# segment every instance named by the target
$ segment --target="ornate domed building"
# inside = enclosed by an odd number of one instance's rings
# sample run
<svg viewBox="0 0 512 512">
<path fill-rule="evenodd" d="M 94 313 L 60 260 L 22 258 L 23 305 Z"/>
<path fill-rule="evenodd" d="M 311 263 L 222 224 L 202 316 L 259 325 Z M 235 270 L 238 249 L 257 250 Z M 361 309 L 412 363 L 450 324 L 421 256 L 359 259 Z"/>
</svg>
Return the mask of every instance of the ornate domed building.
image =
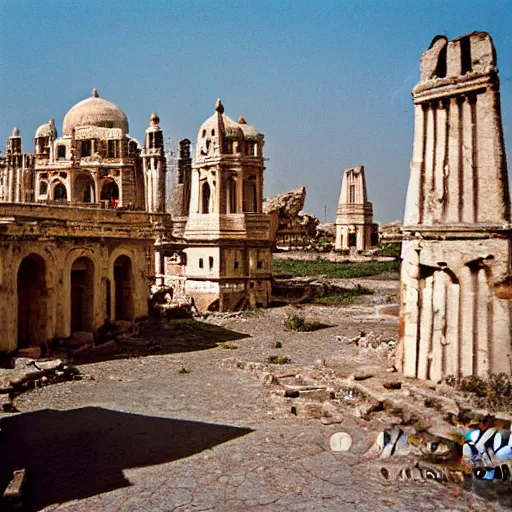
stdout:
<svg viewBox="0 0 512 512">
<path fill-rule="evenodd" d="M 33 153 L 23 153 L 20 132 L 16 127 L 7 141 L 6 155 L 0 155 L 0 273 L 0 352 L 33 352 L 55 338 L 68 338 L 84 331 L 93 335 L 106 323 L 114 321 L 133 321 L 148 314 L 148 298 L 151 285 L 167 286 L 175 297 L 185 295 L 194 299 L 198 308 L 225 310 L 268 305 L 270 298 L 272 216 L 261 214 L 264 163 L 263 152 L 263 135 L 240 118 L 235 122 L 224 114 L 224 108 L 219 99 L 214 114 L 199 129 L 193 166 L 188 139 L 181 141 L 171 201 L 167 203 L 167 166 L 163 135 L 158 114 L 151 115 L 142 147 L 130 134 L 127 116 L 119 107 L 100 97 L 95 88 L 92 95 L 73 106 L 64 117 L 61 137 L 53 120 L 40 126 L 35 132 Z"/>
</svg>

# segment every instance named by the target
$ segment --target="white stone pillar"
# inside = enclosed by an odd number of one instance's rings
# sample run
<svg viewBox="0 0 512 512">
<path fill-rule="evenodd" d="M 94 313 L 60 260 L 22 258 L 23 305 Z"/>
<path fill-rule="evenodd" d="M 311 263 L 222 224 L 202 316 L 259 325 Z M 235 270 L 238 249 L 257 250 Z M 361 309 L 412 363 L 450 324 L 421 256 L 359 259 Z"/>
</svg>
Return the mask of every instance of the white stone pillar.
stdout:
<svg viewBox="0 0 512 512">
<path fill-rule="evenodd" d="M 462 133 L 463 137 L 462 146 L 463 180 L 463 223 L 473 224 L 476 220 L 475 216 L 476 214 L 474 207 L 474 187 L 473 164 L 473 130 L 471 108 L 468 98 L 466 97 L 462 106 L 462 122 L 463 126 Z"/>
</svg>

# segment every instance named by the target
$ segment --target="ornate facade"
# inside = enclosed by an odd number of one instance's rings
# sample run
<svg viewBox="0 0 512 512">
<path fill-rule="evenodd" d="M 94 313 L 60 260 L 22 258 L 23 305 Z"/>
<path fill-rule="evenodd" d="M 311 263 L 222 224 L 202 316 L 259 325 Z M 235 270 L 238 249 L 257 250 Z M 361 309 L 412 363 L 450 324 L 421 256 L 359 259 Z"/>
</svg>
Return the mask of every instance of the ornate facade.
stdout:
<svg viewBox="0 0 512 512">
<path fill-rule="evenodd" d="M 35 133 L 33 153 L 23 152 L 22 139 L 16 127 L 7 141 L 6 154 L 0 156 L 0 315 L 3 320 L 0 335 L 0 352 L 47 344 L 51 339 L 68 337 L 78 331 L 96 332 L 107 320 L 132 320 L 148 314 L 148 297 L 151 283 L 172 285 L 175 295 L 185 294 L 193 296 L 199 309 L 210 307 L 222 310 L 244 306 L 267 305 L 270 295 L 271 258 L 270 216 L 261 214 L 263 171 L 263 136 L 240 119 L 237 124 L 222 114 L 220 102 L 214 116 L 201 127 L 193 167 L 188 138 L 181 142 L 177 177 L 170 204 L 166 204 L 166 158 L 163 135 L 157 114 L 151 115 L 143 146 L 130 136 L 128 120 L 122 109 L 103 99 L 95 89 L 92 96 L 76 104 L 65 116 L 60 137 L 53 120 L 39 127 Z"/>
</svg>

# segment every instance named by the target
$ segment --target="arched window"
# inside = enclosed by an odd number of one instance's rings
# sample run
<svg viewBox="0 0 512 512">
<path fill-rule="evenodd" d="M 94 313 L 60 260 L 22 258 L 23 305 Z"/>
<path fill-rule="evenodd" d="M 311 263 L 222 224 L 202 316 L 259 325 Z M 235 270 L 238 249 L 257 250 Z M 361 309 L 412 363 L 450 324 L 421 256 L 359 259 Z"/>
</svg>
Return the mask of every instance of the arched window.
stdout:
<svg viewBox="0 0 512 512">
<path fill-rule="evenodd" d="M 48 191 L 48 183 L 45 181 L 40 181 L 39 188 L 39 194 L 42 195 L 46 195 Z"/>
<path fill-rule="evenodd" d="M 210 211 L 210 198 L 211 194 L 210 187 L 207 181 L 206 181 L 202 184 L 201 191 L 201 213 L 209 213 Z"/>
<path fill-rule="evenodd" d="M 59 182 L 55 185 L 53 193 L 53 199 L 56 201 L 67 201 L 67 192 L 66 188 L 64 184 L 60 182 Z"/>
<path fill-rule="evenodd" d="M 108 206 L 115 208 L 117 207 L 119 199 L 119 189 L 117 183 L 112 179 L 106 179 L 101 190 L 101 194 L 100 199 L 108 202 Z"/>
<path fill-rule="evenodd" d="M 231 177 L 227 179 L 226 188 L 226 209 L 227 209 L 226 213 L 237 213 L 237 184 L 235 180 Z"/>
<path fill-rule="evenodd" d="M 244 195 L 243 208 L 244 212 L 257 212 L 257 200 L 256 177 L 252 176 L 244 182 Z"/>
</svg>

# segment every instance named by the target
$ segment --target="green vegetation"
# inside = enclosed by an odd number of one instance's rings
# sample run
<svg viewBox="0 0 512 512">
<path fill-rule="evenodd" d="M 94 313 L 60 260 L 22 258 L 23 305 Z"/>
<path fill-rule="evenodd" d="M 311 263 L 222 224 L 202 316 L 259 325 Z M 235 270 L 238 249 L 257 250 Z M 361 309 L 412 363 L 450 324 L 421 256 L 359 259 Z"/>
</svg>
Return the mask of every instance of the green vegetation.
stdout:
<svg viewBox="0 0 512 512">
<path fill-rule="evenodd" d="M 234 349 L 238 349 L 238 346 L 230 343 L 221 343 L 217 345 L 219 346 L 217 347 L 224 349 L 232 350 Z"/>
<path fill-rule="evenodd" d="M 331 278 L 350 278 L 373 277 L 381 277 L 389 279 L 399 279 L 400 262 L 395 260 L 386 262 L 372 261 L 357 263 L 346 262 L 338 263 L 323 260 L 307 261 L 273 259 L 273 266 L 276 276 L 283 275 L 300 276 L 304 277 L 317 276 L 322 275 Z"/>
<path fill-rule="evenodd" d="M 191 372 L 191 370 L 184 367 L 183 367 L 177 372 L 180 374 L 187 374 Z"/>
<path fill-rule="evenodd" d="M 302 332 L 309 332 L 318 330 L 327 326 L 319 322 L 310 322 L 306 321 L 305 317 L 300 315 L 291 313 L 292 314 L 288 314 L 284 322 L 284 327 L 290 330 Z"/>
<path fill-rule="evenodd" d="M 279 348 L 278 349 L 282 348 L 282 342 L 280 341 L 276 341 L 275 346 L 275 348 Z"/>
<path fill-rule="evenodd" d="M 472 376 L 463 377 L 458 379 L 452 375 L 445 378 L 446 383 L 457 388 L 462 392 L 473 395 L 473 398 L 477 407 L 485 408 L 492 412 L 499 411 L 508 411 L 512 410 L 512 378 L 503 373 L 492 374 L 487 378 Z"/>
<path fill-rule="evenodd" d="M 382 256 L 398 258 L 400 257 L 401 245 L 400 243 L 390 243 L 388 244 L 382 245 L 379 250 L 379 255 Z"/>
<path fill-rule="evenodd" d="M 355 288 L 341 288 L 338 292 L 327 295 L 321 297 L 317 297 L 312 300 L 312 303 L 316 304 L 335 305 L 344 305 L 353 303 L 358 301 L 361 296 L 375 294 L 375 290 L 362 286 L 358 284 Z"/>
<path fill-rule="evenodd" d="M 267 357 L 265 361 L 266 364 L 286 364 L 292 361 L 289 358 L 285 356 L 272 355 L 268 357 Z"/>
</svg>

